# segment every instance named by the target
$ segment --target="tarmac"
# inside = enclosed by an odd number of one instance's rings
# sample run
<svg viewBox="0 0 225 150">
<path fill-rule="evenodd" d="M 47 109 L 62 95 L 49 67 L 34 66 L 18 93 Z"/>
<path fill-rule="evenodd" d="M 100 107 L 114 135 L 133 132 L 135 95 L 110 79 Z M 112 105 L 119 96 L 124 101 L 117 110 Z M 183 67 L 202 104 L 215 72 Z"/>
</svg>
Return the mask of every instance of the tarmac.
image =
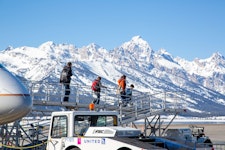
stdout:
<svg viewBox="0 0 225 150">
<path fill-rule="evenodd" d="M 204 131 L 206 137 L 207 135 L 211 140 L 213 142 L 224 142 L 225 144 L 225 124 L 171 124 L 169 127 L 170 128 L 188 128 L 192 125 L 200 127 L 204 127 Z M 142 131 L 144 128 L 144 126 L 142 125 L 138 125 L 138 129 L 139 127 Z"/>
</svg>

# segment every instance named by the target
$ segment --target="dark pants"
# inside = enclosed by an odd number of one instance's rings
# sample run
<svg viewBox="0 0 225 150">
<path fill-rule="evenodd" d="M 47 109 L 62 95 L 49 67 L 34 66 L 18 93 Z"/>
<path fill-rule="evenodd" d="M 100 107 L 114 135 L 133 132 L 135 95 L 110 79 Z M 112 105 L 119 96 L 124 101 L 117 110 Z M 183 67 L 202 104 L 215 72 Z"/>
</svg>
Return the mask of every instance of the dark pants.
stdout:
<svg viewBox="0 0 225 150">
<path fill-rule="evenodd" d="M 69 101 L 70 89 L 70 83 L 64 83 L 65 91 L 64 99 L 63 100 L 64 102 L 68 102 Z"/>
<path fill-rule="evenodd" d="M 96 98 L 95 97 L 93 103 L 95 104 L 99 104 L 100 102 L 100 92 L 95 92 L 94 90 L 94 94 Z"/>
<path fill-rule="evenodd" d="M 123 91 L 120 92 L 122 102 L 122 106 L 125 107 L 127 106 L 129 99 L 128 101 L 129 97 L 125 94 L 127 93 Z"/>
<path fill-rule="evenodd" d="M 126 96 L 126 92 L 122 91 L 120 93 L 122 101 L 123 99 L 124 101 L 127 97 Z"/>
</svg>

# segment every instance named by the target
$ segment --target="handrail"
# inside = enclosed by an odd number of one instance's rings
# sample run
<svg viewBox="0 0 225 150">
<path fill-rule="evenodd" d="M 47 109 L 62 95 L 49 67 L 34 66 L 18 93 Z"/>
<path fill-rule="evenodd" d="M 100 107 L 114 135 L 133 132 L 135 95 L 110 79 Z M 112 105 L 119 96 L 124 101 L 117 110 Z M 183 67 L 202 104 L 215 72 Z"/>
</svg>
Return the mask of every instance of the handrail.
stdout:
<svg viewBox="0 0 225 150">
<path fill-rule="evenodd" d="M 135 90 L 133 91 L 132 100 L 133 105 L 128 108 L 121 107 L 121 100 L 120 96 L 116 92 L 116 87 L 109 87 L 107 88 L 102 88 L 99 108 L 107 110 L 115 106 L 115 110 L 121 113 L 121 116 L 126 116 L 127 119 L 128 116 L 136 118 L 140 115 L 155 112 L 161 110 L 168 109 L 172 109 L 177 110 L 175 109 L 185 108 L 184 101 L 186 97 L 184 93 L 178 92 L 172 92 L 164 91 L 155 93 L 145 92 L 140 92 Z M 29 90 L 34 101 L 45 101 L 50 103 L 51 102 L 58 102 L 60 105 L 64 96 L 64 86 L 57 82 L 53 82 L 49 83 L 45 82 L 33 82 L 28 85 Z M 70 84 L 70 88 L 71 92 L 70 91 L 69 101 L 71 105 L 79 107 L 79 104 L 82 104 L 82 107 L 85 107 L 84 104 L 89 104 L 93 99 L 93 92 L 91 89 L 91 85 L 86 85 Z M 62 106 L 66 106 L 63 103 Z"/>
</svg>

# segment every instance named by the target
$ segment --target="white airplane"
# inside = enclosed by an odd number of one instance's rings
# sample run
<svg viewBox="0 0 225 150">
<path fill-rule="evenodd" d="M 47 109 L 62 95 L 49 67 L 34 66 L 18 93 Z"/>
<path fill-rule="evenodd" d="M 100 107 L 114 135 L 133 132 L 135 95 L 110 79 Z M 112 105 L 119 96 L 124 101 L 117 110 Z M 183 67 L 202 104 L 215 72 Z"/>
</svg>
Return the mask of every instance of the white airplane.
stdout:
<svg viewBox="0 0 225 150">
<path fill-rule="evenodd" d="M 31 110 L 33 105 L 31 97 L 28 91 L 22 83 L 11 73 L 4 67 L 0 64 L 0 125 L 12 122 L 19 119 L 28 114 Z"/>
</svg>

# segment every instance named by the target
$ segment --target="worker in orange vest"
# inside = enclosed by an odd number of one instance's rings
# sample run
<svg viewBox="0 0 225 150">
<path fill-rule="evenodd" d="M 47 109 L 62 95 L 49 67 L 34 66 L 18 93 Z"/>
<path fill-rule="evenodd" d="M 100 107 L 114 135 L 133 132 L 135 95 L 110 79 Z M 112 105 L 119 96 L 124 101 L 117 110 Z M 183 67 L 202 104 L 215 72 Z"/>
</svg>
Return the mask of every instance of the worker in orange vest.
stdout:
<svg viewBox="0 0 225 150">
<path fill-rule="evenodd" d="M 126 75 L 123 75 L 118 81 L 118 87 L 119 93 L 121 96 L 121 97 L 123 101 L 126 97 L 126 90 L 125 92 L 126 88 Z"/>
</svg>

